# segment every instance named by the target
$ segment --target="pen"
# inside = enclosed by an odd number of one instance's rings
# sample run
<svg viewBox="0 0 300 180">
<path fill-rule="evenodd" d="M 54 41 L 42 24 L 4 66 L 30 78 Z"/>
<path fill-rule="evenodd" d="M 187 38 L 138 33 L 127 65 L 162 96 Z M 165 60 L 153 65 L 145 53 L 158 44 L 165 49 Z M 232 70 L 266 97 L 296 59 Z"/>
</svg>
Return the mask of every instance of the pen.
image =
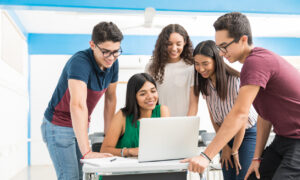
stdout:
<svg viewBox="0 0 300 180">
<path fill-rule="evenodd" d="M 109 161 L 112 162 L 116 160 L 118 158 L 114 158 Z"/>
</svg>

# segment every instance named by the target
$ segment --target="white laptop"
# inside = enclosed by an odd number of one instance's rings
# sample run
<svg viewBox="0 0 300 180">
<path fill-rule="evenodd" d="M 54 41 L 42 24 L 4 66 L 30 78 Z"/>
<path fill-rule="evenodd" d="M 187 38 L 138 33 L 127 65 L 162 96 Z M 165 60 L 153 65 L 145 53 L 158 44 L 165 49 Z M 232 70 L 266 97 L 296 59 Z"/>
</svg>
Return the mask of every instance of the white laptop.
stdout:
<svg viewBox="0 0 300 180">
<path fill-rule="evenodd" d="M 141 162 L 156 161 L 177 159 L 181 159 L 191 157 L 197 155 L 198 135 L 200 117 L 165 117 L 163 118 L 144 118 L 140 120 L 139 145 L 138 161 Z"/>
</svg>

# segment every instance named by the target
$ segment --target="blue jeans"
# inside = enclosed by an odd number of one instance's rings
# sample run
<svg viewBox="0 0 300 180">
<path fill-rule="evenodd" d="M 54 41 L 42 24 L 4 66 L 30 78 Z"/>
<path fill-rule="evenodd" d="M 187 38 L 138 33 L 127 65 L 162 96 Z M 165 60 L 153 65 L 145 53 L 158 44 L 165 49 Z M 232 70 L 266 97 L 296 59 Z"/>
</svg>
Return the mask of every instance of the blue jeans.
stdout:
<svg viewBox="0 0 300 180">
<path fill-rule="evenodd" d="M 43 122 L 41 126 L 41 129 L 43 140 L 46 144 L 51 158 L 55 168 L 57 179 L 62 180 L 82 180 L 83 175 L 82 174 L 82 164 L 80 163 L 80 159 L 82 156 L 78 146 L 78 145 L 73 129 L 74 128 L 58 126 L 53 124 L 44 117 Z"/>
<path fill-rule="evenodd" d="M 233 169 L 229 164 L 228 170 L 227 172 L 226 168 L 224 164 L 222 169 L 224 180 L 244 180 L 244 178 L 252 161 L 253 156 L 254 154 L 256 142 L 256 125 L 251 128 L 247 129 L 246 129 L 243 141 L 238 151 L 239 153 L 239 158 L 240 164 L 242 169 L 239 171 L 239 175 L 236 175 L 236 169 L 235 169 L 233 157 L 231 157 L 231 160 L 233 164 Z M 233 139 L 227 144 L 232 148 L 233 144 Z"/>
</svg>

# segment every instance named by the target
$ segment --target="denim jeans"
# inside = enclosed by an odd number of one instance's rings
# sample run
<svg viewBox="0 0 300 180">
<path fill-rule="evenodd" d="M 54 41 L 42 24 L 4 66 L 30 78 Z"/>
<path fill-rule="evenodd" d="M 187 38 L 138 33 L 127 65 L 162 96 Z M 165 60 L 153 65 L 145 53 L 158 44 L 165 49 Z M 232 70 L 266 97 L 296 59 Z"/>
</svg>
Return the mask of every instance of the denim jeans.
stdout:
<svg viewBox="0 0 300 180">
<path fill-rule="evenodd" d="M 82 180 L 83 175 L 82 174 L 82 164 L 80 163 L 80 159 L 82 156 L 80 151 L 78 145 L 73 129 L 74 128 L 58 126 L 53 124 L 44 117 L 41 127 L 42 134 L 43 140 L 46 144 L 51 158 L 54 165 L 57 177 L 58 180 Z"/>
<path fill-rule="evenodd" d="M 233 157 L 231 155 L 231 160 L 233 164 L 233 168 L 232 169 L 230 165 L 228 165 L 228 172 L 224 164 L 222 169 L 224 180 L 244 180 L 244 178 L 252 161 L 253 156 L 254 154 L 256 142 L 256 125 L 248 129 L 246 129 L 243 141 L 238 151 L 239 153 L 239 158 L 240 164 L 242 169 L 239 171 L 239 175 L 236 175 L 236 169 L 235 169 Z M 233 144 L 233 139 L 227 144 L 232 148 Z"/>
</svg>

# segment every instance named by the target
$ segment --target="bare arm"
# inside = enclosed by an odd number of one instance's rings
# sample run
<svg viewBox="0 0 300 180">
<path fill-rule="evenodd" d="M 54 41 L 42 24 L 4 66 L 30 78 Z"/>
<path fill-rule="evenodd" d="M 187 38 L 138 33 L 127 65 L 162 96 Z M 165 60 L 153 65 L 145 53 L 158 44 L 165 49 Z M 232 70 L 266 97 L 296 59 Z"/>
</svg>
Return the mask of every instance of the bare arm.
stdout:
<svg viewBox="0 0 300 180">
<path fill-rule="evenodd" d="M 196 96 L 194 93 L 194 87 L 190 87 L 190 91 L 189 104 L 189 108 L 187 116 L 196 116 L 198 112 L 198 106 L 199 96 Z"/>
<path fill-rule="evenodd" d="M 233 164 L 231 160 L 231 151 L 232 153 L 231 147 L 227 144 L 222 148 L 222 152 L 220 156 L 220 161 L 222 168 L 224 165 L 227 171 L 230 164 L 231 167 L 233 167 Z M 214 122 L 213 117 L 209 108 L 209 106 L 208 108 L 211 121 L 216 133 L 217 133 L 220 128 L 220 126 Z M 208 104 L 206 105 L 208 106 Z"/>
<path fill-rule="evenodd" d="M 254 158 L 258 160 L 254 161 L 252 161 L 249 167 L 244 179 L 246 180 L 252 172 L 255 172 L 257 179 L 260 179 L 259 166 L 260 168 L 260 162 L 259 158 L 261 157 L 263 151 L 269 136 L 270 132 L 272 126 L 270 122 L 263 119 L 259 116 L 258 115 L 257 126 L 257 132 L 256 145 L 254 154 Z"/>
<path fill-rule="evenodd" d="M 208 146 L 204 152 L 211 160 L 225 145 L 244 125 L 248 119 L 249 110 L 256 96 L 259 91 L 260 87 L 255 85 L 247 85 L 240 88 L 239 94 L 235 103 L 233 107 L 226 117 L 225 117 L 224 121 L 221 126 L 212 142 Z M 204 156 L 195 157 L 187 159 L 181 162 L 189 162 L 189 170 L 195 172 L 203 173 L 205 168 L 208 166 L 209 162 Z"/>
<path fill-rule="evenodd" d="M 121 135 L 124 134 L 125 128 L 125 122 L 126 118 L 123 114 L 121 110 L 119 111 L 118 111 L 112 120 L 111 123 L 110 127 L 106 134 L 101 147 L 101 151 L 99 152 L 103 152 L 110 153 L 117 156 L 121 156 L 121 149 L 117 148 L 116 147 L 118 141 Z"/>
<path fill-rule="evenodd" d="M 90 148 L 88 138 L 88 110 L 86 102 L 87 96 L 87 88 L 86 84 L 82 81 L 73 79 L 69 79 L 71 80 L 68 80 L 68 85 L 70 93 L 70 110 L 71 114 L 72 124 L 78 143 L 81 153 L 84 154 L 89 151 L 90 151 Z"/>
<path fill-rule="evenodd" d="M 269 136 L 272 125 L 269 121 L 264 120 L 262 117 L 258 116 L 257 125 L 257 132 L 256 145 L 255 149 L 254 158 L 258 158 L 261 157 L 263 151 Z"/>
<path fill-rule="evenodd" d="M 241 145 L 244 138 L 246 126 L 245 124 L 235 136 L 233 144 L 232 151 L 233 154 L 238 152 L 239 149 Z"/>
<path fill-rule="evenodd" d="M 160 109 L 161 115 L 161 117 L 169 117 L 170 115 L 170 113 L 168 107 L 164 105 L 161 105 Z"/>
<path fill-rule="evenodd" d="M 111 156 L 110 154 L 92 153 L 89 145 L 88 136 L 88 110 L 86 102 L 87 96 L 87 87 L 85 83 L 85 82 L 79 80 L 71 79 L 69 80 L 68 81 L 68 86 L 70 93 L 70 110 L 72 122 L 72 124 L 77 141 L 82 155 L 86 155 L 85 158 L 95 158 Z"/>
<path fill-rule="evenodd" d="M 252 103 L 254 100 L 260 88 L 259 86 L 253 85 L 247 85 L 240 88 L 239 94 L 235 103 L 233 107 L 224 120 L 221 127 L 216 135 L 214 139 L 206 149 L 205 152 L 211 158 L 215 156 L 222 148 L 244 125 L 247 122 L 250 108 Z"/>
<path fill-rule="evenodd" d="M 111 83 L 108 87 L 108 88 L 105 94 L 104 111 L 104 133 L 106 134 L 110 126 L 112 120 L 114 116 L 116 108 L 116 90 L 117 82 L 113 83 Z"/>
</svg>

